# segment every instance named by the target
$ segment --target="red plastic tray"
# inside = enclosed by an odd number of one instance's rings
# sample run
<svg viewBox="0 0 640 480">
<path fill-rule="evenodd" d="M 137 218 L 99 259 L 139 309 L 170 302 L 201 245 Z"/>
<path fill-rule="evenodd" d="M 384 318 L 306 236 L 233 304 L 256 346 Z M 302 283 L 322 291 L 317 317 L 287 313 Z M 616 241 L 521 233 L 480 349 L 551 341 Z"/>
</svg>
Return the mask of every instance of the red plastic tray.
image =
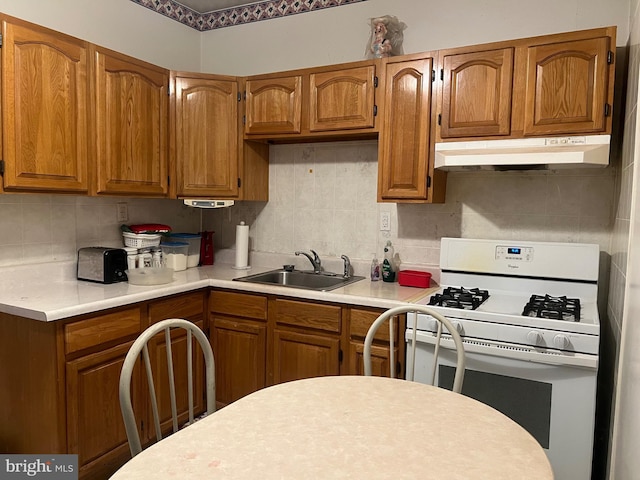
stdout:
<svg viewBox="0 0 640 480">
<path fill-rule="evenodd" d="M 430 286 L 431 274 L 432 273 L 412 270 L 401 270 L 398 274 L 398 283 L 403 286 L 407 286 L 423 288 L 427 288 Z"/>
</svg>

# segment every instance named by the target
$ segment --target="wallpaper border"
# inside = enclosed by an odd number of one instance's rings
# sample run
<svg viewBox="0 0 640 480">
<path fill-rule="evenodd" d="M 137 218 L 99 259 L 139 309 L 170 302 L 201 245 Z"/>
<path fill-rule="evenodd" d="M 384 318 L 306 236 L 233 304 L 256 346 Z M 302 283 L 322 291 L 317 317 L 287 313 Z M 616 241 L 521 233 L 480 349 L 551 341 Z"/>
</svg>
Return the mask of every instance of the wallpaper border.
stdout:
<svg viewBox="0 0 640 480">
<path fill-rule="evenodd" d="M 174 0 L 130 0 L 133 2 L 186 25 L 199 31 L 205 31 L 293 15 L 328 8 L 341 6 L 366 1 L 368 0 L 287 0 L 265 1 L 228 9 L 205 13 L 199 13 L 185 6 Z"/>
</svg>

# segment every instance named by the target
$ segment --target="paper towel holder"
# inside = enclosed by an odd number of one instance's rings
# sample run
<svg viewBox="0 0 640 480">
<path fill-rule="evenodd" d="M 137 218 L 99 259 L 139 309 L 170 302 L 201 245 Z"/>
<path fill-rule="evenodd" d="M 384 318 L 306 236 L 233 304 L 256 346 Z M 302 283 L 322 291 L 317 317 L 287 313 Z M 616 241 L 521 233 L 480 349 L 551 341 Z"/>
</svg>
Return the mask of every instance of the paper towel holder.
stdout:
<svg viewBox="0 0 640 480">
<path fill-rule="evenodd" d="M 242 220 L 239 225 L 236 226 L 236 254 L 235 265 L 231 268 L 238 270 L 247 270 L 251 269 L 249 262 L 249 227 Z"/>
</svg>

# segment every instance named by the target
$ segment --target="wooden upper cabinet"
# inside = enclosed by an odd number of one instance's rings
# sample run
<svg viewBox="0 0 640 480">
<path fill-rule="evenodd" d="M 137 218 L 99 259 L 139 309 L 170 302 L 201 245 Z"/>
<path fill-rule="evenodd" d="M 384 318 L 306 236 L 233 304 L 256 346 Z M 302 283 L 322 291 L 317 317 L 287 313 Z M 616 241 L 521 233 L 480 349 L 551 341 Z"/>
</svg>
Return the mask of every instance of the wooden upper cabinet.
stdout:
<svg viewBox="0 0 640 480">
<path fill-rule="evenodd" d="M 378 151 L 379 152 L 378 195 L 380 201 L 404 199 L 427 200 L 427 179 L 429 172 L 429 162 L 432 70 L 434 65 L 432 57 L 414 60 L 387 63 L 385 67 L 385 83 L 383 115 Z"/>
<path fill-rule="evenodd" d="M 374 111 L 375 69 L 373 65 L 362 67 L 336 70 L 324 72 L 310 73 L 310 106 L 309 129 L 313 132 L 347 129 L 372 128 L 374 124 Z"/>
<path fill-rule="evenodd" d="M 238 123 L 238 82 L 234 79 L 230 79 L 199 76 L 195 74 L 179 74 L 174 75 L 175 123 L 175 154 L 177 169 L 177 196 L 201 196 L 234 197 L 238 196 L 238 166 L 239 162 L 238 141 L 239 130 Z"/>
<path fill-rule="evenodd" d="M 88 175 L 87 168 L 89 131 L 88 126 L 89 81 L 88 76 L 88 44 L 83 41 L 15 19 L 2 18 L 2 127 L 3 148 L 2 157 L 5 167 L 3 188 L 8 191 L 49 191 L 88 192 Z"/>
<path fill-rule="evenodd" d="M 95 106 L 95 132 L 98 194 L 118 194 L 152 196 L 166 196 L 168 192 L 168 137 L 169 71 L 156 66 L 100 47 L 93 47 Z"/>
<path fill-rule="evenodd" d="M 476 136 L 509 135 L 511 123 L 511 98 L 513 78 L 513 68 L 514 48 L 502 49 L 450 55 L 445 55 L 443 59 L 443 98 L 441 116 L 441 138 Z"/>
<path fill-rule="evenodd" d="M 245 134 L 299 134 L 301 130 L 302 84 L 302 78 L 299 74 L 293 76 L 259 79 L 250 79 L 246 81 L 246 119 Z"/>
<path fill-rule="evenodd" d="M 524 135 L 541 135 L 561 133 L 594 133 L 604 131 L 606 127 L 605 116 L 605 106 L 608 102 L 608 56 L 610 48 L 610 37 L 600 37 L 586 40 L 570 41 L 529 47 L 527 53 L 526 101 L 524 129 Z"/>
</svg>

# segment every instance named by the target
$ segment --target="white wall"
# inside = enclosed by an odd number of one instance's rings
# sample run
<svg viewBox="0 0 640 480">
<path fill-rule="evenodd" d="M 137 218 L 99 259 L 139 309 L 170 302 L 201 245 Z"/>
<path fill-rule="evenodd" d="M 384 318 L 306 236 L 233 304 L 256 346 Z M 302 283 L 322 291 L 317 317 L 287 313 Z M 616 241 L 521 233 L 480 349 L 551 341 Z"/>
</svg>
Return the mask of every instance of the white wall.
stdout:
<svg viewBox="0 0 640 480">
<path fill-rule="evenodd" d="M 640 166 L 638 162 L 640 155 L 640 132 L 638 118 L 640 71 L 640 5 L 638 0 L 633 0 L 631 7 L 631 35 L 629 41 L 629 68 L 627 94 L 627 114 L 625 124 L 625 150 L 627 154 L 623 156 L 623 166 L 614 244 L 616 253 L 612 267 L 611 298 L 610 304 L 611 314 L 621 329 L 622 338 L 617 381 L 615 418 L 612 445 L 611 480 L 635 480 L 640 470 L 640 459 L 637 454 L 640 449 L 640 415 L 638 408 L 640 401 L 640 318 L 640 251 L 637 246 L 640 239 Z"/>
<path fill-rule="evenodd" d="M 246 75 L 354 61 L 363 59 L 370 32 L 369 18 L 392 14 L 408 25 L 404 36 L 404 52 L 411 53 L 553 33 L 614 25 L 618 26 L 618 45 L 625 45 L 628 37 L 628 16 L 629 0 L 451 0 L 444 2 L 421 0 L 370 0 L 363 2 L 265 21 L 219 29 L 203 33 L 203 71 L 236 75 Z"/>
<path fill-rule="evenodd" d="M 201 50 L 200 33 L 193 29 L 127 0 L 0 0 L 0 12 L 53 29 L 170 69 L 193 71 L 200 71 Z"/>
</svg>

